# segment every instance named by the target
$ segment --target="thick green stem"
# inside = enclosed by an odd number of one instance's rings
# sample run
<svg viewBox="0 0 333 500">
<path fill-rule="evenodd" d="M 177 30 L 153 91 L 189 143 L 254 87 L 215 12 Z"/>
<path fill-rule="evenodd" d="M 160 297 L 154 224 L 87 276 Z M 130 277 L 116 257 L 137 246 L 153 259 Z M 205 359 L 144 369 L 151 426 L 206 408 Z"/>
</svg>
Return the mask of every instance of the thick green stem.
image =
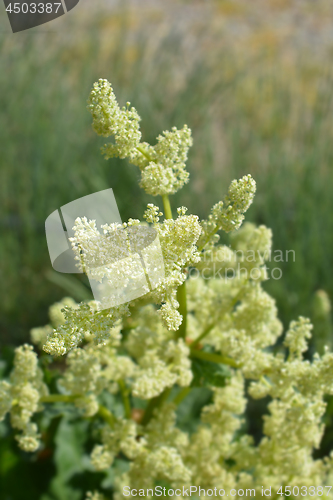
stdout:
<svg viewBox="0 0 333 500">
<path fill-rule="evenodd" d="M 161 407 L 163 404 L 168 398 L 171 391 L 171 388 L 167 388 L 158 396 L 150 400 L 145 411 L 143 418 L 141 422 L 142 425 L 145 426 L 147 425 L 153 416 L 153 413 L 155 409 Z"/>
<path fill-rule="evenodd" d="M 74 403 L 77 398 L 82 398 L 82 395 L 72 395 L 50 394 L 52 395 L 45 396 L 40 399 L 40 403 L 55 403 L 59 402 L 68 403 Z M 98 411 L 96 415 L 98 415 L 107 423 L 113 428 L 116 420 L 114 416 L 107 408 L 100 404 Z"/>
<path fill-rule="evenodd" d="M 266 379 L 264 375 L 263 374 L 260 378 L 260 381 L 268 387 L 270 388 L 272 387 L 269 381 Z"/>
<path fill-rule="evenodd" d="M 151 157 L 149 155 L 142 146 L 138 146 L 136 149 L 149 161 L 151 161 Z"/>
<path fill-rule="evenodd" d="M 177 299 L 179 303 L 179 312 L 182 316 L 183 317 L 182 322 L 177 333 L 177 337 L 185 339 L 186 338 L 187 318 L 187 307 L 186 286 L 186 281 L 184 281 L 184 283 L 178 287 L 177 292 Z"/>
<path fill-rule="evenodd" d="M 75 399 L 82 397 L 82 395 L 68 395 L 54 394 L 50 394 L 52 395 L 45 396 L 40 399 L 41 404 L 42 403 L 54 403 L 58 402 L 71 403 L 75 401 Z"/>
<path fill-rule="evenodd" d="M 112 413 L 105 407 L 103 405 L 99 405 L 99 408 L 97 414 L 98 415 L 112 428 L 114 428 L 114 426 L 116 419 Z"/>
<path fill-rule="evenodd" d="M 123 380 L 120 380 L 118 383 L 121 392 L 125 415 L 127 419 L 130 419 L 131 417 L 131 406 L 129 398 L 129 393 L 128 389 L 125 384 Z"/>
<path fill-rule="evenodd" d="M 218 225 L 214 230 L 209 233 L 204 243 L 199 247 L 197 248 L 198 252 L 201 252 L 210 240 L 221 228 Z"/>
<path fill-rule="evenodd" d="M 191 345 L 191 349 L 195 349 L 202 339 L 207 336 L 217 323 L 218 322 L 215 322 L 207 326 L 206 329 L 195 339 Z"/>
<path fill-rule="evenodd" d="M 180 390 L 180 391 L 175 397 L 173 400 L 173 402 L 176 406 L 180 404 L 186 397 L 189 393 L 191 391 L 191 387 L 185 387 Z"/>
<path fill-rule="evenodd" d="M 204 351 L 193 349 L 191 349 L 191 357 L 200 359 L 220 364 L 224 364 L 230 366 L 234 368 L 238 368 L 239 366 L 236 362 L 236 361 L 231 358 L 226 357 L 218 354 L 213 353 L 209 353 Z"/>
<path fill-rule="evenodd" d="M 165 218 L 168 219 L 172 219 L 172 212 L 169 197 L 166 193 L 165 195 L 162 195 L 162 197 L 164 209 Z"/>
</svg>

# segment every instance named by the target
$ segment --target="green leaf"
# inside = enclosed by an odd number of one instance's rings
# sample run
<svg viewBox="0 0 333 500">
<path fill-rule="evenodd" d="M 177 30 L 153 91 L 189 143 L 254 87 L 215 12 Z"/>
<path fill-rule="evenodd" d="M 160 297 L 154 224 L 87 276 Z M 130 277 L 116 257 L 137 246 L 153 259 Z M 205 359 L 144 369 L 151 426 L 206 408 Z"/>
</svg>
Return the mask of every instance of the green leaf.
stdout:
<svg viewBox="0 0 333 500">
<path fill-rule="evenodd" d="M 177 424 L 182 431 L 192 434 L 200 424 L 200 418 L 201 412 L 203 407 L 210 403 L 212 398 L 212 391 L 207 387 L 193 387 L 188 395 L 180 404 L 177 409 Z"/>
<path fill-rule="evenodd" d="M 205 387 L 209 386 L 220 387 L 225 387 L 226 381 L 231 375 L 229 369 L 225 365 L 219 364 L 204 360 L 200 359 L 192 359 L 192 369 L 194 377 L 191 385 L 194 387 Z"/>
<path fill-rule="evenodd" d="M 57 475 L 52 481 L 50 491 L 57 500 L 80 500 L 82 497 L 82 491 L 71 485 L 70 482 L 74 475 L 82 472 L 86 470 L 84 459 L 85 452 L 84 445 L 87 437 L 88 421 L 76 421 L 64 419 L 60 423 L 55 440 L 56 448 L 54 459 L 57 471 Z"/>
</svg>

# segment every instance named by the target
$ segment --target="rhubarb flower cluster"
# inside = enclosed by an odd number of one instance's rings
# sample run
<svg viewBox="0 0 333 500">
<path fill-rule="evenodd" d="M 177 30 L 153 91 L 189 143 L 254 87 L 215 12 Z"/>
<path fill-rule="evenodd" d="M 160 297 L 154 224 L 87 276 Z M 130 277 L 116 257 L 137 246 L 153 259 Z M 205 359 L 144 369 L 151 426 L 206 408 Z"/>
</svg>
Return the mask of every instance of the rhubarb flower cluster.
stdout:
<svg viewBox="0 0 333 500">
<path fill-rule="evenodd" d="M 33 347 L 28 345 L 17 348 L 11 374 L 0 382 L 0 421 L 9 414 L 20 448 L 32 452 L 40 448 L 41 432 L 38 428 L 36 415 L 48 404 L 71 404 L 79 416 L 94 423 L 89 466 L 97 471 L 113 471 L 112 490 L 115 500 L 123 499 L 123 486 L 137 490 L 138 496 L 147 496 L 146 492 L 162 481 L 171 490 L 192 485 L 207 489 L 236 490 L 235 500 L 241 500 L 245 490 L 253 490 L 251 496 L 261 496 L 262 487 L 271 488 L 272 500 L 281 498 L 280 486 L 304 487 L 302 497 L 308 500 L 321 496 L 320 487 L 331 483 L 333 476 L 333 454 L 314 459 L 324 433 L 327 396 L 333 396 L 333 353 L 326 347 L 312 357 L 306 353 L 313 329 L 309 320 L 301 317 L 292 322 L 284 333 L 274 299 L 262 287 L 267 278 L 266 265 L 271 253 L 272 233 L 267 227 L 247 223 L 241 228 L 245 212 L 253 201 L 256 185 L 251 175 L 232 181 L 224 200 L 215 204 L 207 220 L 201 221 L 184 207 L 178 208 L 176 218 L 172 218 L 168 196 L 182 187 L 188 180 L 185 164 L 192 141 L 189 128 L 173 129 L 158 136 L 156 145 L 141 143 L 140 118 L 134 107 L 119 107 L 111 86 L 106 80 L 99 80 L 92 90 L 88 104 L 96 133 L 115 140 L 104 148 L 105 157 L 127 158 L 141 170 L 141 186 L 151 195 L 162 195 L 164 211 L 152 203 L 147 206 L 143 224 L 158 234 L 165 272 L 155 288 L 125 304 L 100 310 L 97 301 L 77 303 L 68 297 L 50 307 L 50 324 L 31 330 L 31 340 L 51 362 L 62 363 L 51 395 Z M 106 278 L 119 285 L 111 266 L 101 274 L 101 262 L 111 262 L 116 253 L 121 262 L 122 231 L 138 227 L 140 220 L 132 219 L 120 226 L 108 221 L 100 228 L 95 221 L 82 217 L 76 220 L 72 242 L 78 265 L 97 281 Z M 256 443 L 248 424 L 248 397 L 255 401 L 260 400 L 265 409 Z M 86 500 L 110 499 L 111 491 L 104 487 L 103 491 L 87 492 Z M 321 294 L 317 309 L 323 314 L 330 310 L 329 298 Z M 231 232 L 229 245 L 218 245 L 219 230 Z M 190 425 L 182 425 L 182 417 L 191 406 L 194 414 Z M 113 248 L 106 239 L 111 232 L 115 236 Z M 246 272 L 241 274 L 234 272 L 240 264 Z M 117 468 L 120 461 L 124 466 L 120 474 Z M 331 491 L 324 498 L 333 498 Z"/>
</svg>

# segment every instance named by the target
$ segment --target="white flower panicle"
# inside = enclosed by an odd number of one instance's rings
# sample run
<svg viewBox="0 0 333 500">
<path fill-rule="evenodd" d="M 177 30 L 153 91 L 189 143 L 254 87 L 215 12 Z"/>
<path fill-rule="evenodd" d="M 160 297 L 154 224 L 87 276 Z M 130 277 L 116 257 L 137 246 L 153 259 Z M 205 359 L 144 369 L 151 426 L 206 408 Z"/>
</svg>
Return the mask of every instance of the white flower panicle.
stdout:
<svg viewBox="0 0 333 500">
<path fill-rule="evenodd" d="M 114 136 L 115 144 L 109 144 L 104 147 L 104 153 L 107 159 L 116 156 L 121 158 L 125 158 L 132 155 L 134 150 L 140 144 L 141 134 L 139 124 L 140 118 L 135 108 L 129 108 L 130 102 L 127 106 L 120 109 L 110 83 L 106 80 L 101 79 L 93 86 L 88 103 L 88 108 L 93 117 L 93 127 L 96 133 L 105 137 Z"/>
<path fill-rule="evenodd" d="M 127 356 L 117 355 L 117 348 L 120 344 L 121 337 L 120 332 L 121 326 L 120 324 L 111 331 L 109 340 L 102 344 L 96 345 L 92 342 L 87 343 L 83 348 L 76 348 L 71 351 L 66 358 L 67 368 L 64 374 L 60 379 L 58 385 L 61 390 L 68 395 L 75 397 L 74 404 L 80 409 L 84 411 L 85 416 L 92 416 L 96 414 L 99 408 L 98 397 L 101 392 L 106 389 L 111 393 L 117 393 L 119 390 L 118 384 L 120 380 L 126 381 L 134 376 L 136 368 L 132 360 Z"/>
<path fill-rule="evenodd" d="M 290 328 L 286 334 L 284 345 L 289 348 L 290 356 L 293 358 L 301 358 L 303 352 L 307 350 L 308 347 L 306 339 L 311 338 L 311 331 L 313 327 L 310 322 L 308 318 L 300 317 L 298 321 L 294 321 L 290 324 Z"/>
<path fill-rule="evenodd" d="M 252 203 L 256 189 L 256 184 L 251 175 L 247 175 L 239 180 L 233 180 L 228 190 L 228 193 L 224 200 L 223 205 L 218 204 L 213 207 L 212 212 L 212 218 L 217 224 L 220 227 L 226 232 L 237 229 L 239 228 L 244 219 L 244 214 L 248 209 Z"/>
<path fill-rule="evenodd" d="M 81 408 L 86 410 L 86 416 L 93 416 L 98 410 L 97 396 L 104 387 L 103 381 L 101 379 L 101 365 L 97 355 L 87 348 L 83 349 L 76 348 L 70 352 L 66 360 L 68 368 L 59 383 L 66 393 L 74 395 L 83 395 L 74 402 Z"/>
<path fill-rule="evenodd" d="M 133 376 L 133 382 L 132 389 L 133 395 L 142 399 L 149 399 L 157 396 L 162 393 L 164 389 L 171 387 L 176 383 L 180 386 L 186 387 L 190 385 L 192 378 L 191 363 L 189 359 L 190 351 L 182 339 L 174 340 L 162 322 L 160 316 L 156 310 L 150 306 L 146 306 L 141 312 L 138 326 L 131 331 L 126 341 L 126 347 L 129 352 L 138 362 L 138 368 Z"/>
<path fill-rule="evenodd" d="M 263 260 L 269 260 L 271 255 L 272 243 L 272 231 L 262 224 L 258 228 L 252 223 L 246 222 L 239 231 L 233 232 L 230 236 L 233 249 L 249 253 L 252 252 L 254 256 Z"/>
<path fill-rule="evenodd" d="M 171 488 L 195 485 L 208 489 L 254 489 L 256 496 L 261 495 L 261 487 L 271 487 L 271 499 L 279 500 L 278 488 L 282 485 L 316 487 L 330 484 L 333 476 L 333 456 L 314 459 L 313 453 L 320 445 L 323 434 L 327 395 L 333 395 L 333 354 L 328 348 L 311 359 L 304 359 L 312 329 L 310 321 L 302 317 L 291 323 L 283 342 L 276 343 L 283 333 L 275 302 L 261 287 L 266 278 L 265 265 L 271 253 L 272 233 L 265 226 L 245 225 L 231 236 L 231 246 L 216 245 L 218 230 L 230 231 L 239 229 L 255 193 L 255 183 L 250 175 L 232 182 L 225 199 L 214 206 L 208 220 L 201 223 L 196 215 L 186 215 L 186 207 L 179 207 L 177 219 L 172 219 L 166 196 L 178 190 L 188 179 L 185 164 L 192 141 L 189 127 L 160 134 L 155 146 L 140 142 L 139 116 L 133 108 L 119 108 L 111 86 L 105 79 L 94 85 L 89 101 L 95 130 L 100 135 L 114 137 L 115 143 L 105 147 L 106 156 L 126 157 L 141 169 L 141 185 L 152 195 L 162 195 L 167 219 L 161 220 L 162 214 L 156 205 L 149 204 L 144 215 L 146 227 L 158 234 L 166 273 L 155 289 L 125 305 L 100 310 L 96 301 L 78 304 L 67 298 L 50 308 L 50 325 L 31 331 L 32 340 L 52 356 L 67 355 L 61 374 L 57 376 L 57 394 L 49 395 L 32 348 L 26 344 L 16 350 L 13 370 L 8 379 L 0 381 L 0 420 L 9 413 L 12 426 L 19 431 L 18 444 L 25 451 L 35 451 L 41 438 L 33 416 L 44 408 L 41 403 L 59 401 L 75 405 L 83 418 L 94 418 L 94 435 L 98 440 L 91 453 L 91 464 L 98 471 L 114 468 L 110 476 L 115 475 L 115 500 L 123 499 L 122 488 L 125 484 L 141 492 L 161 481 L 167 482 Z M 82 217 L 76 220 L 72 245 L 79 266 L 93 279 L 117 279 L 111 272 L 113 262 L 121 257 L 124 231 L 136 230 L 141 222 L 133 219 L 122 225 L 110 224 L 97 228 L 95 222 Z M 262 420 L 262 436 L 257 444 L 245 427 L 247 395 L 255 399 L 268 398 L 267 411 Z M 189 394 L 189 404 L 198 393 L 212 396 L 201 405 L 200 419 L 193 420 L 188 433 L 178 427 L 177 405 Z M 215 270 L 236 269 L 239 263 L 248 271 L 258 267 L 259 275 L 217 277 Z M 89 492 L 86 500 L 102 500 L 102 494 Z M 119 460 L 127 462 L 127 471 L 119 475 Z M 321 315 L 326 317 L 329 309 L 327 301 L 321 305 Z M 191 277 L 193 269 L 203 276 Z M 192 387 L 205 387 L 196 393 Z M 314 497 L 308 490 L 306 500 Z M 234 500 L 240 500 L 242 496 L 239 492 Z"/>
<path fill-rule="evenodd" d="M 0 384 L 0 421 L 2 421 L 7 413 L 10 411 L 12 405 L 11 386 L 7 381 L 1 379 Z"/>
<path fill-rule="evenodd" d="M 114 157 L 127 158 L 141 169 L 141 185 L 147 193 L 154 196 L 159 195 L 173 194 L 181 188 L 188 182 L 189 175 L 185 167 L 188 155 L 188 151 L 192 144 L 191 130 L 185 125 L 180 131 L 174 126 L 171 131 L 165 131 L 157 137 L 157 143 L 154 147 L 146 143 L 140 143 L 141 135 L 139 124 L 140 118 L 135 108 L 129 108 L 130 102 L 126 107 L 120 108 L 117 101 L 111 85 L 107 80 L 100 79 L 93 87 L 88 102 L 88 108 L 93 118 L 93 128 L 97 134 L 105 137 L 114 136 L 115 143 L 105 145 L 102 151 L 107 159 Z"/>
<path fill-rule="evenodd" d="M 239 180 L 233 180 L 228 190 L 228 193 L 224 199 L 213 206 L 211 213 L 207 221 L 202 221 L 203 233 L 198 246 L 205 246 L 211 242 L 211 236 L 215 237 L 212 242 L 216 242 L 218 239 L 215 233 L 221 229 L 227 233 L 234 230 L 239 229 L 244 219 L 244 214 L 252 203 L 256 189 L 256 184 L 251 175 L 247 175 Z"/>
<path fill-rule="evenodd" d="M 41 410 L 40 399 L 48 394 L 48 388 L 43 382 L 43 374 L 38 365 L 37 357 L 33 350 L 32 346 L 25 344 L 15 350 L 14 366 L 9 381 L 0 381 L 0 420 L 3 420 L 7 412 L 10 412 L 11 425 L 21 432 L 16 438 L 20 446 L 23 450 L 31 452 L 36 450 L 39 446 L 39 442 L 40 436 L 38 432 L 37 425 L 31 421 L 34 414 Z"/>
<path fill-rule="evenodd" d="M 153 449 L 158 448 L 163 444 L 166 446 L 176 449 L 181 456 L 183 456 L 189 443 L 189 439 L 188 435 L 175 426 L 177 418 L 175 405 L 171 403 L 167 403 L 162 406 L 161 411 L 155 411 L 154 416 L 146 427 L 145 430 L 145 438 L 149 447 Z"/>
<path fill-rule="evenodd" d="M 142 161 L 138 164 L 141 168 L 141 187 L 149 194 L 155 196 L 160 195 L 173 194 L 183 187 L 189 181 L 189 174 L 186 170 L 186 163 L 189 149 L 192 145 L 191 130 L 185 125 L 180 131 L 174 126 L 171 131 L 164 131 L 163 135 L 159 135 L 157 139 L 157 145 L 149 149 L 149 161 L 142 169 Z"/>
<path fill-rule="evenodd" d="M 186 279 L 186 275 L 183 271 L 187 266 L 197 264 L 200 260 L 200 256 L 197 250 L 197 242 L 200 236 L 202 230 L 197 216 L 189 215 L 185 215 L 186 208 L 182 207 L 178 218 L 174 220 L 170 219 L 166 219 L 156 228 L 158 232 L 162 251 L 165 273 L 165 278 L 161 284 L 154 290 L 153 295 L 156 302 L 162 303 L 159 313 L 164 323 L 169 330 L 177 330 L 182 322 L 182 317 L 178 311 L 179 304 L 176 299 L 176 290 Z"/>
<path fill-rule="evenodd" d="M 65 322 L 64 307 L 76 309 L 78 305 L 73 299 L 69 297 L 64 297 L 61 301 L 54 304 L 49 308 L 49 312 L 50 324 L 44 326 L 31 329 L 30 334 L 31 339 L 32 343 L 36 345 L 40 348 L 42 348 L 46 342 L 49 335 L 51 335 L 54 329 L 61 325 Z"/>
<path fill-rule="evenodd" d="M 91 456 L 91 462 L 96 470 L 107 470 L 113 462 L 116 456 L 120 451 L 132 460 L 145 452 L 145 440 L 143 439 L 137 440 L 138 431 L 135 422 L 127 420 L 120 419 L 116 421 L 113 429 L 105 426 L 102 432 L 102 445 L 96 445 L 93 450 Z"/>
<path fill-rule="evenodd" d="M 76 309 L 65 307 L 64 310 L 65 323 L 55 329 L 48 335 L 47 340 L 43 347 L 44 351 L 52 355 L 63 355 L 67 352 L 76 347 L 87 337 L 92 336 L 96 343 L 102 343 L 107 341 L 110 337 L 112 329 L 122 317 L 128 315 L 128 308 L 126 304 L 107 309 L 100 311 L 97 310 L 97 305 L 95 301 L 91 301 L 88 303 L 82 303 Z"/>
<path fill-rule="evenodd" d="M 181 487 L 185 484 L 189 484 L 191 477 L 191 471 L 185 464 L 184 459 L 185 451 L 189 443 L 188 436 L 183 432 L 176 428 L 176 417 L 174 404 L 166 404 L 161 409 L 161 411 L 154 413 L 154 417 L 145 428 L 139 427 L 131 427 L 132 431 L 130 434 L 130 443 L 136 442 L 136 445 L 130 445 L 128 451 L 123 447 L 122 451 L 127 456 L 131 455 L 131 463 L 129 471 L 119 478 L 118 485 L 130 484 L 132 488 L 153 488 L 155 479 L 163 479 L 169 482 L 174 488 Z M 104 448 L 108 446 L 106 442 L 109 431 L 106 434 L 102 433 L 103 444 Z M 119 435 L 117 431 L 110 434 L 113 437 Z M 116 448 L 112 448 L 112 453 L 119 448 L 119 443 Z M 111 443 L 115 443 L 115 439 L 111 439 Z M 135 442 L 132 440 L 136 436 Z"/>
<path fill-rule="evenodd" d="M 69 297 L 65 297 L 59 302 L 52 305 L 49 309 L 49 315 L 52 326 L 55 328 L 63 324 L 65 320 L 64 311 L 64 307 L 75 309 L 79 306 L 78 305 L 73 299 Z"/>
<path fill-rule="evenodd" d="M 150 399 L 159 395 L 168 387 L 172 387 L 176 383 L 180 386 L 189 386 L 192 379 L 191 365 L 189 359 L 189 349 L 180 338 L 177 343 L 170 341 L 165 345 L 165 351 L 159 350 L 149 350 L 139 359 L 139 370 L 137 371 L 133 385 L 133 395 L 142 399 Z"/>
<path fill-rule="evenodd" d="M 221 245 L 214 245 L 214 238 L 210 238 L 210 245 L 206 245 L 200 262 L 196 266 L 207 279 L 213 276 L 223 278 L 229 278 L 232 273 L 241 279 L 250 277 L 251 281 L 265 281 L 267 278 L 267 273 L 266 262 L 270 260 L 271 256 L 272 242 L 272 234 L 271 230 L 262 225 L 258 227 L 251 223 L 245 223 L 238 231 L 232 232 L 230 236 L 231 246 Z"/>
<path fill-rule="evenodd" d="M 149 204 L 147 205 L 147 209 L 145 212 L 143 216 L 146 220 L 149 223 L 153 224 L 157 224 L 162 216 L 163 216 L 163 214 L 158 207 L 153 204 Z"/>
</svg>

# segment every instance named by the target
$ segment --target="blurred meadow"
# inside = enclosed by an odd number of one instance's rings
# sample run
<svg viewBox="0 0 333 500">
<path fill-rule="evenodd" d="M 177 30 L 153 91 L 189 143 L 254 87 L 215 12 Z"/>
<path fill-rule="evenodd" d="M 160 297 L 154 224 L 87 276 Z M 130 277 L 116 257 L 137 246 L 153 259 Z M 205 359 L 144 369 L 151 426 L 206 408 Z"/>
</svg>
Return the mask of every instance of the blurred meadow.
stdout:
<svg viewBox="0 0 333 500">
<path fill-rule="evenodd" d="M 283 270 L 282 280 L 268 280 L 265 287 L 277 300 L 281 318 L 285 324 L 300 314 L 312 317 L 325 337 L 332 334 L 329 305 L 320 316 L 320 289 L 333 298 L 333 173 L 333 37 L 329 23 L 333 13 L 331 2 L 256 0 L 109 2 L 82 2 L 73 12 L 53 23 L 61 23 L 61 31 L 45 32 L 38 28 L 15 35 L 0 32 L 0 92 L 1 112 L 0 201 L 1 205 L 0 274 L 0 343 L 14 345 L 28 340 L 30 327 L 47 323 L 47 306 L 66 295 L 81 300 L 89 296 L 89 290 L 79 276 L 61 275 L 52 271 L 45 240 L 44 221 L 53 210 L 77 198 L 108 187 L 113 188 L 122 218 L 140 218 L 147 202 L 162 203 L 145 195 L 138 187 L 136 167 L 116 159 L 105 161 L 98 150 L 104 141 L 93 133 L 86 102 L 92 84 L 101 77 L 111 81 L 121 104 L 129 100 L 142 116 L 143 139 L 152 143 L 160 131 L 187 123 L 193 131 L 194 143 L 189 159 L 190 182 L 172 201 L 173 209 L 183 204 L 203 218 L 207 216 L 211 206 L 223 197 L 232 179 L 251 172 L 257 183 L 257 195 L 246 219 L 273 228 L 274 249 L 295 251 L 295 261 L 271 263 Z"/>
</svg>

